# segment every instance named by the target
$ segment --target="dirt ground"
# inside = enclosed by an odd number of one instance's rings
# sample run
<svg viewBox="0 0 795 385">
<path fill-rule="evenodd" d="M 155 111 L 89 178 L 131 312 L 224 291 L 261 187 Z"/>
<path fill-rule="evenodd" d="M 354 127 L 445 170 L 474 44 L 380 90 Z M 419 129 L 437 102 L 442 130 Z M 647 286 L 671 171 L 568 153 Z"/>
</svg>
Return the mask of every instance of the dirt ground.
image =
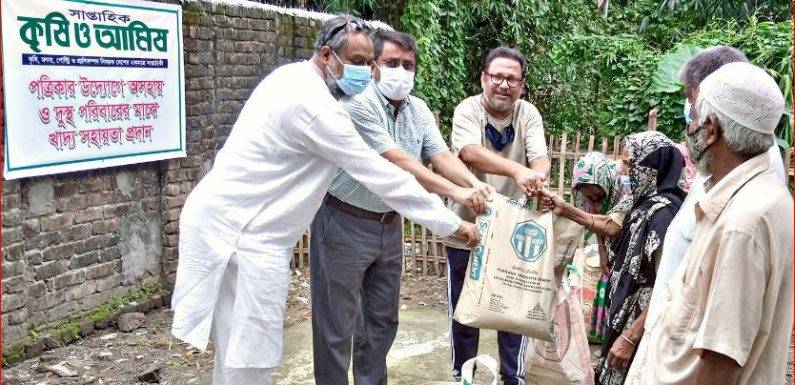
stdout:
<svg viewBox="0 0 795 385">
<path fill-rule="evenodd" d="M 3 374 L 3 384 L 9 385 L 140 384 L 139 377 L 156 371 L 160 384 L 169 385 L 210 385 L 210 374 L 212 370 L 212 351 L 202 352 L 172 338 L 170 334 L 171 310 L 163 308 L 150 312 L 143 327 L 129 333 L 122 333 L 115 329 L 108 329 L 64 347 L 46 352 L 41 356 L 4 369 Z M 444 314 L 447 308 L 445 278 L 427 277 L 407 277 L 402 281 L 400 310 L 430 310 Z M 308 271 L 295 271 L 290 285 L 285 326 L 289 328 L 311 318 Z M 58 364 L 75 372 L 76 377 L 62 377 L 44 368 Z M 311 350 L 311 342 L 305 348 Z M 791 383 L 791 374 L 786 383 Z"/>
<path fill-rule="evenodd" d="M 172 338 L 170 334 L 171 314 L 169 309 L 157 309 L 147 314 L 147 320 L 143 327 L 130 333 L 123 333 L 113 329 L 108 329 L 64 347 L 46 352 L 40 357 L 3 369 L 4 385 L 41 385 L 96 384 L 114 385 L 142 383 L 137 378 L 147 372 L 158 371 L 161 384 L 183 385 L 192 384 L 203 385 L 212 369 L 212 351 L 202 352 Z M 401 308 L 422 308 L 446 311 L 446 282 L 444 278 L 419 277 L 403 279 Z M 308 270 L 295 270 L 290 284 L 285 323 L 286 329 L 311 317 Z M 60 377 L 44 367 L 60 364 L 78 373 L 76 377 Z"/>
</svg>

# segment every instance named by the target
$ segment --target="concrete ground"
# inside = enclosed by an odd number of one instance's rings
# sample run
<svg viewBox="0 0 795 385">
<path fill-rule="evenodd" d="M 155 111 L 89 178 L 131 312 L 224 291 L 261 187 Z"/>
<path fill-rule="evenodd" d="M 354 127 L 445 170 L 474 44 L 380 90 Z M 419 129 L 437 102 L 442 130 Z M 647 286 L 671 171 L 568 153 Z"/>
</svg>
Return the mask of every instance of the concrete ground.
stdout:
<svg viewBox="0 0 795 385">
<path fill-rule="evenodd" d="M 449 342 L 449 320 L 446 313 L 433 309 L 413 309 L 400 311 L 400 324 L 397 337 L 387 358 L 389 370 L 389 383 L 393 385 L 417 385 L 432 381 L 451 381 L 450 372 L 451 368 Z M 274 384 L 287 385 L 303 385 L 313 383 L 312 334 L 310 321 L 305 321 L 286 330 L 285 341 L 284 361 L 273 377 Z M 483 330 L 481 334 L 479 353 L 489 355 L 498 360 L 497 343 L 497 331 Z M 485 372 L 480 370 L 477 374 L 478 383 L 490 383 Z M 592 345 L 592 352 L 599 348 Z"/>
<path fill-rule="evenodd" d="M 389 384 L 394 385 L 416 385 L 431 381 L 451 381 L 450 375 L 449 322 L 446 313 L 431 309 L 413 309 L 400 311 L 400 324 L 397 337 L 387 358 L 389 370 Z M 313 371 L 311 322 L 305 321 L 286 330 L 285 341 L 284 361 L 273 377 L 274 384 L 287 385 L 303 385 L 313 383 Z M 481 333 L 480 353 L 497 358 L 496 332 L 487 330 Z M 484 373 L 480 373 L 477 378 L 481 378 Z"/>
</svg>

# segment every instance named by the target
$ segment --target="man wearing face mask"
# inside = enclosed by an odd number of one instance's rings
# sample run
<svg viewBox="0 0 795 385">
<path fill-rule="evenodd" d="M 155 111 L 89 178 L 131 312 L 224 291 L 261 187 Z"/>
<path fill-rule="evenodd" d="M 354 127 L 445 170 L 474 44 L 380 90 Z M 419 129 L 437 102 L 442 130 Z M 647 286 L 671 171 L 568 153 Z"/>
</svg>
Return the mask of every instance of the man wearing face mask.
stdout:
<svg viewBox="0 0 795 385">
<path fill-rule="evenodd" d="M 544 185 L 550 170 L 550 166 L 541 117 L 537 109 L 529 102 L 519 99 L 523 91 L 526 62 L 523 55 L 517 50 L 505 47 L 498 47 L 489 52 L 483 63 L 480 79 L 483 92 L 462 101 L 455 109 L 451 139 L 453 151 L 468 165 L 479 179 L 495 187 L 497 192 L 505 196 L 518 198 L 533 195 Z M 500 372 L 504 385 L 524 385 L 524 354 L 528 340 L 520 335 L 499 331 L 498 338 L 500 361 Z M 450 306 L 449 310 L 451 318 L 462 289 L 470 252 L 467 246 L 453 237 L 447 237 L 445 241 L 448 266 L 448 293 Z M 451 344 L 454 377 L 459 378 L 462 364 L 477 354 L 479 334 L 479 329 L 467 327 L 451 319 Z M 463 217 L 474 219 L 473 213 L 465 206 L 453 203 L 453 210 Z"/>
<path fill-rule="evenodd" d="M 400 216 L 374 193 L 344 170 L 340 170 L 313 221 L 310 253 L 313 335 L 314 371 L 316 384 L 347 385 L 352 351 L 353 320 L 358 318 L 354 340 L 353 357 L 354 382 L 358 385 L 387 384 L 386 356 L 397 333 L 400 280 L 403 259 L 402 222 Z M 412 38 L 400 32 L 381 30 L 374 34 L 375 71 L 377 82 L 371 84 L 360 94 L 342 99 L 341 103 L 350 115 L 356 129 L 368 145 L 388 160 L 414 175 L 427 190 L 446 196 L 479 212 L 483 209 L 491 187 L 479 181 L 448 149 L 435 123 L 433 114 L 422 100 L 410 95 L 416 69 L 416 45 Z M 421 163 L 421 159 L 429 160 L 439 175 L 433 173 Z"/>
<path fill-rule="evenodd" d="M 704 176 L 700 194 L 694 197 L 695 230 L 680 265 L 667 284 L 665 294 L 651 318 L 646 351 L 633 366 L 627 384 L 763 385 L 784 383 L 786 374 L 786 360 L 792 327 L 793 286 L 792 273 L 792 197 L 773 169 L 768 150 L 774 138 L 774 132 L 785 110 L 784 98 L 775 81 L 762 69 L 745 62 L 733 62 L 722 66 L 699 84 L 695 95 L 696 101 L 690 112 L 693 121 L 686 129 L 687 144 L 699 171 Z"/>
<path fill-rule="evenodd" d="M 696 221 L 695 204 L 704 194 L 704 181 L 710 176 L 699 172 L 693 182 L 693 187 L 669 227 L 663 243 L 663 250 L 651 299 L 647 308 L 644 325 L 636 328 L 636 337 L 641 340 L 637 347 L 636 357 L 627 376 L 627 384 L 637 384 L 645 373 L 643 368 L 649 349 L 649 336 L 652 326 L 659 315 L 661 306 L 666 297 L 668 281 L 675 273 L 694 237 Z M 708 76 L 726 64 L 734 62 L 749 62 L 741 51 L 729 46 L 714 46 L 702 50 L 684 64 L 679 72 L 679 79 L 685 85 L 684 118 L 687 128 L 693 124 L 693 114 L 692 107 L 698 96 L 700 83 Z M 774 142 L 768 151 L 771 168 L 782 183 L 787 183 L 782 158 L 777 146 Z"/>
<path fill-rule="evenodd" d="M 340 15 L 324 22 L 315 44 L 315 53 L 310 60 L 278 67 L 258 85 L 243 108 L 223 148 L 219 151 L 212 168 L 189 195 L 180 216 L 179 260 L 172 304 L 174 312 L 172 332 L 177 338 L 203 350 L 212 336 L 215 348 L 214 385 L 270 384 L 270 372 L 281 360 L 284 309 L 290 275 L 289 264 L 295 242 L 308 227 L 338 169 L 343 169 L 398 212 L 444 235 L 458 233 L 475 245 L 478 241 L 475 225 L 463 221 L 444 207 L 440 199 L 426 192 L 412 176 L 382 158 L 362 140 L 337 100 L 341 95 L 361 92 L 369 83 L 370 66 L 373 56 L 369 25 L 362 20 Z"/>
</svg>

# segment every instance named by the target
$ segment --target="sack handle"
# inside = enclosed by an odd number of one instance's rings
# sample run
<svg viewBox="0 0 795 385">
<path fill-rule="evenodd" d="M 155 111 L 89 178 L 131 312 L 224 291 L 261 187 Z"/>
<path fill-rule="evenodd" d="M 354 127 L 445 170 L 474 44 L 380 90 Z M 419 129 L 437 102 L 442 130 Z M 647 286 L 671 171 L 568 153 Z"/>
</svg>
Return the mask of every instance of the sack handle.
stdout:
<svg viewBox="0 0 795 385">
<path fill-rule="evenodd" d="M 498 365 L 494 358 L 487 355 L 480 355 L 466 361 L 462 366 L 462 370 L 461 385 L 473 385 L 474 377 L 474 369 L 475 363 L 481 364 L 490 370 L 493 379 L 490 385 L 496 385 L 499 377 L 498 372 Z"/>
</svg>

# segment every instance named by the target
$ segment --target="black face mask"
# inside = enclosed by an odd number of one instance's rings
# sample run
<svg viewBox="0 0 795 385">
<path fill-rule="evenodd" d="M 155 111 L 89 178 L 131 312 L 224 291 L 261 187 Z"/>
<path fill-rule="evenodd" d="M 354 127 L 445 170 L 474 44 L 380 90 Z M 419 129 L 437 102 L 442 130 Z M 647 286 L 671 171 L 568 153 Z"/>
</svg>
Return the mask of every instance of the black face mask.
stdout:
<svg viewBox="0 0 795 385">
<path fill-rule="evenodd" d="M 485 128 L 485 132 L 487 137 L 492 145 L 497 151 L 501 151 L 509 144 L 513 142 L 515 135 L 515 131 L 512 125 L 508 125 L 504 130 L 502 134 L 498 131 L 489 123 L 487 123 Z"/>
</svg>

